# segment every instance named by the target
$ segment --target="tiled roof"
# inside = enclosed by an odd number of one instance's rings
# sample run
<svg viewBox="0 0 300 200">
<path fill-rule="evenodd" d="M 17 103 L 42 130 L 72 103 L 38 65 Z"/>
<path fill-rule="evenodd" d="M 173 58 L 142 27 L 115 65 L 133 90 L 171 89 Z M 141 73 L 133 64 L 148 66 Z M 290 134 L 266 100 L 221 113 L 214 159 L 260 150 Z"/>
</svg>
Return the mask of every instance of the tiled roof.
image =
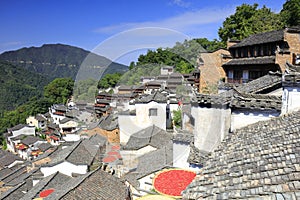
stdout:
<svg viewBox="0 0 300 200">
<path fill-rule="evenodd" d="M 45 121 L 46 119 L 43 115 L 39 114 L 38 113 L 35 117 L 36 120 L 41 121 Z"/>
<path fill-rule="evenodd" d="M 37 142 L 40 141 L 44 141 L 44 140 L 38 137 L 33 136 L 29 135 L 30 136 L 26 136 L 25 138 L 21 140 L 21 144 L 22 143 L 28 146 L 31 145 L 32 145 Z"/>
<path fill-rule="evenodd" d="M 118 116 L 114 114 L 111 114 L 107 116 L 102 119 L 99 124 L 99 127 L 105 130 L 110 131 L 114 130 L 118 128 Z"/>
<path fill-rule="evenodd" d="M 276 31 L 271 31 L 262 33 L 254 34 L 244 39 L 240 42 L 230 47 L 230 49 L 240 47 L 249 46 L 259 44 L 270 43 L 272 42 L 283 41 L 284 37 L 284 30 L 274 30 Z"/>
<path fill-rule="evenodd" d="M 64 161 L 66 161 L 70 162 L 74 164 L 83 165 L 90 165 L 95 158 L 98 151 L 100 147 L 101 147 L 106 143 L 106 139 L 99 135 L 97 134 L 85 140 L 81 140 L 70 146 L 61 150 L 53 156 L 52 160 L 47 165 L 53 166 Z"/>
<path fill-rule="evenodd" d="M 19 124 L 13 127 L 8 129 L 9 132 L 16 131 L 21 129 L 27 126 L 28 125 L 21 124 Z"/>
<path fill-rule="evenodd" d="M 236 66 L 245 65 L 256 65 L 271 64 L 275 64 L 275 56 L 267 56 L 263 57 L 247 58 L 239 58 L 233 59 L 223 64 L 224 67 L 229 66 L 238 65 Z"/>
<path fill-rule="evenodd" d="M 249 94 L 243 93 L 238 93 L 238 91 L 234 92 L 234 98 L 232 98 L 230 105 L 230 107 L 234 109 L 237 108 L 247 108 L 261 110 L 275 110 L 279 112 L 281 111 L 282 100 L 282 96 L 269 95 L 253 94 L 247 93 Z"/>
<path fill-rule="evenodd" d="M 136 99 L 135 98 L 135 103 L 148 103 L 152 101 L 154 101 L 158 103 L 167 103 L 168 97 L 167 99 L 167 95 L 162 93 L 158 91 L 155 92 L 155 93 L 148 95 L 141 96 L 140 98 Z"/>
<path fill-rule="evenodd" d="M 271 90 L 269 89 L 273 89 L 273 90 L 281 87 L 282 75 L 281 73 L 277 73 L 269 72 L 270 73 L 257 79 L 251 81 L 245 84 L 241 85 L 237 87 L 238 91 L 245 93 L 261 93 L 267 91 Z"/>
<path fill-rule="evenodd" d="M 6 151 L 2 150 L 0 150 L 1 154 L 0 159 L 0 167 L 2 167 L 3 168 L 8 166 L 16 161 L 23 161 L 23 159 L 22 159 L 18 156 Z"/>
<path fill-rule="evenodd" d="M 43 143 L 39 145 L 38 144 L 38 148 L 43 152 L 44 152 L 52 147 L 52 145 L 48 143 Z"/>
<path fill-rule="evenodd" d="M 22 200 L 33 199 L 39 197 L 39 193 L 47 189 L 54 189 L 54 191 L 63 187 L 65 186 L 63 185 L 74 178 L 71 177 L 58 172 L 55 173 L 46 177 L 41 180 L 30 190 L 21 198 L 19 199 Z"/>
<path fill-rule="evenodd" d="M 201 171 L 184 192 L 184 199 L 275 199 L 300 199 L 300 133 L 300 112 L 296 112 L 287 115 L 256 123 L 240 129 L 233 133 L 228 135 L 216 149 L 210 154 Z"/>
<path fill-rule="evenodd" d="M 66 118 L 63 119 L 58 122 L 61 124 L 62 124 L 66 123 L 70 121 L 75 121 L 71 118 L 66 117 Z"/>
<path fill-rule="evenodd" d="M 205 106 L 210 106 L 211 104 L 216 105 L 220 105 L 220 106 L 229 104 L 230 102 L 231 94 L 230 96 L 216 95 L 203 94 L 197 93 L 196 98 L 193 99 L 192 102 Z"/>
<path fill-rule="evenodd" d="M 139 157 L 138 165 L 136 171 L 139 175 L 139 177 L 142 177 L 151 174 L 160 170 L 164 168 L 169 167 L 173 165 L 173 144 L 170 140 L 168 143 L 163 146 L 161 146 L 159 150 L 152 151 Z"/>
<path fill-rule="evenodd" d="M 152 146 L 156 148 L 160 148 L 167 144 L 172 138 L 172 135 L 165 131 L 153 125 L 134 134 L 130 136 L 130 137 L 127 143 L 123 148 L 125 150 L 137 150 L 142 148 L 148 145 Z"/>
<path fill-rule="evenodd" d="M 127 180 L 130 184 L 137 188 L 139 187 L 139 183 L 138 181 L 139 179 L 151 174 L 155 173 L 165 168 L 171 168 L 173 164 L 173 143 L 170 141 L 164 146 L 157 150 L 153 151 L 150 152 L 143 155 L 138 158 L 138 165 L 136 169 L 126 174 L 122 177 L 123 180 Z"/>
<path fill-rule="evenodd" d="M 0 195 L 0 199 L 7 200 L 13 200 L 20 199 L 24 196 L 24 192 L 26 192 L 32 188 L 32 181 L 28 180 L 29 181 L 25 181 L 21 182 L 18 186 L 12 188 L 5 192 Z"/>
<path fill-rule="evenodd" d="M 189 143 L 193 141 L 194 141 L 194 137 L 193 133 L 186 131 L 179 131 L 174 135 L 172 140 L 175 141 L 180 142 Z"/>
<path fill-rule="evenodd" d="M 193 145 L 195 144 L 191 144 L 190 147 L 190 153 L 188 158 L 188 162 L 191 164 L 196 164 L 202 166 L 205 162 L 207 158 L 207 156 L 209 153 L 210 152 L 201 151 L 197 148 Z"/>
<path fill-rule="evenodd" d="M 65 191 L 57 195 L 52 193 L 49 197 L 49 199 L 74 200 L 75 199 L 87 199 L 116 200 L 125 200 L 128 196 L 128 190 L 125 184 L 120 181 L 120 179 L 105 172 L 99 169 L 89 173 L 79 182 L 71 188 L 69 187 L 66 188 Z"/>
</svg>

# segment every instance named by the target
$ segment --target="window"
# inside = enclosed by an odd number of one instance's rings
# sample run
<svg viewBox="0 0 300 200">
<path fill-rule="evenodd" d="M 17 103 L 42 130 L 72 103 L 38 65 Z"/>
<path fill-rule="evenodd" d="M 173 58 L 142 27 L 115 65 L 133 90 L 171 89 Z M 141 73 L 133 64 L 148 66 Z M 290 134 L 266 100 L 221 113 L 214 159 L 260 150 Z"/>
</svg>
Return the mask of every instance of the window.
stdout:
<svg viewBox="0 0 300 200">
<path fill-rule="evenodd" d="M 149 116 L 157 116 L 157 108 L 152 108 L 150 109 L 149 110 Z"/>
</svg>

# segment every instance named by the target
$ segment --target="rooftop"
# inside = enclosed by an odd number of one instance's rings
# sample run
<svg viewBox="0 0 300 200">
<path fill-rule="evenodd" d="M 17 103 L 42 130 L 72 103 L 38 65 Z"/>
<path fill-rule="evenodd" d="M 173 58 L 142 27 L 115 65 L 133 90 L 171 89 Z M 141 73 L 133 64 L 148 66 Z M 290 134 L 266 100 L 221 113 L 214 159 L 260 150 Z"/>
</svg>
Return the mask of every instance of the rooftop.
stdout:
<svg viewBox="0 0 300 200">
<path fill-rule="evenodd" d="M 130 136 L 130 137 L 127 143 L 123 148 L 125 150 L 137 150 L 149 145 L 156 148 L 160 148 L 167 144 L 172 139 L 172 135 L 161 129 L 153 125 L 134 134 Z"/>
<path fill-rule="evenodd" d="M 201 171 L 190 185 L 188 186 L 183 195 L 185 199 L 245 199 L 258 198 L 263 199 L 267 198 L 282 199 L 298 199 L 300 196 L 300 187 L 299 183 L 300 179 L 300 148 L 299 144 L 300 140 L 300 112 L 296 112 L 291 114 L 256 123 L 240 129 L 233 133 L 228 135 L 222 142 L 208 157 Z"/>
<path fill-rule="evenodd" d="M 283 41 L 284 37 L 284 30 L 274 30 L 276 31 L 272 31 L 261 33 L 251 35 L 240 42 L 230 47 L 230 49 L 240 47 L 255 45 L 259 44 L 270 43 L 274 42 Z"/>
</svg>

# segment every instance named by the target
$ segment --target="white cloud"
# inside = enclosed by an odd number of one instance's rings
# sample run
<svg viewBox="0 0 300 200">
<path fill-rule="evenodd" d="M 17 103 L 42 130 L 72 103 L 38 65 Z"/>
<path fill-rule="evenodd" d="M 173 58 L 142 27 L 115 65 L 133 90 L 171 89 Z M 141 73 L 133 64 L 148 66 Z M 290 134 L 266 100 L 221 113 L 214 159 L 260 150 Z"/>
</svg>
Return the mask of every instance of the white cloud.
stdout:
<svg viewBox="0 0 300 200">
<path fill-rule="evenodd" d="M 234 12 L 235 7 L 230 6 L 232 7 L 212 8 L 201 9 L 193 11 L 189 11 L 179 15 L 168 18 L 158 21 L 148 21 L 135 23 L 135 22 L 122 23 L 120 24 L 102 27 L 94 31 L 101 33 L 106 33 L 110 34 L 119 32 L 130 29 L 148 27 L 157 27 L 166 28 L 188 33 L 190 29 L 191 30 L 195 30 L 195 27 L 202 25 L 219 22 L 224 20 L 228 16 Z"/>
</svg>

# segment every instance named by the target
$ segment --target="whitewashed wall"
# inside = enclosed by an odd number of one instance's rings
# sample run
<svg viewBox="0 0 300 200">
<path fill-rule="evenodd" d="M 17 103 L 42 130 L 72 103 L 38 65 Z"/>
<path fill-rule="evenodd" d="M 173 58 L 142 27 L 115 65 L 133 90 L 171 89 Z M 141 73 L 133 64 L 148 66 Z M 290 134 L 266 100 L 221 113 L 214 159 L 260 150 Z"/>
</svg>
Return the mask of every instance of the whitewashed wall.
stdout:
<svg viewBox="0 0 300 200">
<path fill-rule="evenodd" d="M 174 167 L 183 168 L 189 168 L 189 163 L 187 162 L 189 155 L 190 151 L 190 147 L 189 144 L 180 142 L 173 142 L 173 165 Z"/>
<path fill-rule="evenodd" d="M 282 114 L 289 113 L 300 109 L 300 88 L 292 87 L 287 87 L 283 89 L 282 104 Z"/>
<path fill-rule="evenodd" d="M 191 110 L 192 115 L 195 119 L 194 134 L 195 139 L 194 140 L 194 145 L 199 149 L 205 151 L 211 152 L 222 140 L 229 131 L 230 127 L 230 116 L 231 112 L 230 109 L 210 108 L 202 108 L 197 106 L 193 106 Z"/>
<path fill-rule="evenodd" d="M 242 128 L 251 124 L 261 121 L 269 120 L 270 118 L 279 116 L 280 113 L 275 111 L 248 111 L 244 110 L 242 111 L 233 111 L 231 117 L 231 131 Z"/>
<path fill-rule="evenodd" d="M 41 167 L 41 172 L 43 173 L 44 177 L 46 177 L 54 173 L 59 172 L 66 175 L 71 176 L 72 176 L 72 173 L 82 174 L 86 174 L 88 169 L 87 165 L 75 165 L 66 161 L 61 163 L 60 163 L 54 166 L 48 166 L 50 167 L 44 166 L 46 167 Z"/>
</svg>

